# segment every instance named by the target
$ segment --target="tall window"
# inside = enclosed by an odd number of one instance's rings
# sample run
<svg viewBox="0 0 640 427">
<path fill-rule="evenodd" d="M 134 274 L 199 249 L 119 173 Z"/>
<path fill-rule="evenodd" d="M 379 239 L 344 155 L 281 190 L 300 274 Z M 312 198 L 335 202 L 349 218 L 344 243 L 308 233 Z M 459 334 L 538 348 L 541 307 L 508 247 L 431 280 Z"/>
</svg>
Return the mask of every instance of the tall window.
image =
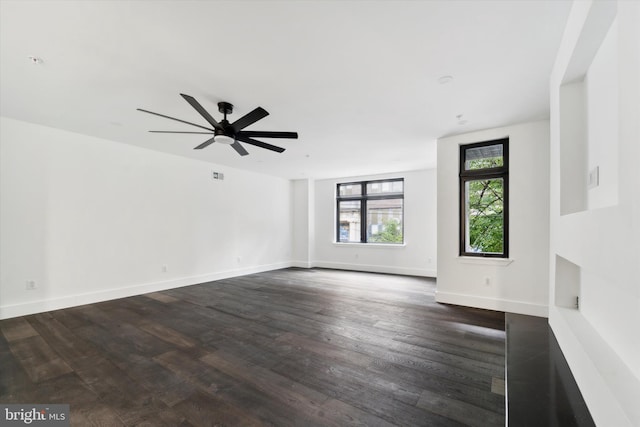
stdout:
<svg viewBox="0 0 640 427">
<path fill-rule="evenodd" d="M 382 243 L 399 244 L 403 243 L 403 215 L 404 179 L 379 180 L 347 183 L 337 185 L 337 210 L 336 241 L 346 243 Z"/>
<path fill-rule="evenodd" d="M 508 174 L 509 170 L 508 153 L 508 138 L 460 146 L 460 255 L 467 256 L 501 257 L 508 258 Z"/>
</svg>

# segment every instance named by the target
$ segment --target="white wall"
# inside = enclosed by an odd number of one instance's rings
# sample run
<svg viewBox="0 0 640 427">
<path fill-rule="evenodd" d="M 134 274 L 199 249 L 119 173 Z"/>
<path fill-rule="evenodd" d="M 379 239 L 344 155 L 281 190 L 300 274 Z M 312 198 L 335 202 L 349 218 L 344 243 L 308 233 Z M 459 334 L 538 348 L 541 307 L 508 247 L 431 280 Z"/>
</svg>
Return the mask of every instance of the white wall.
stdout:
<svg viewBox="0 0 640 427">
<path fill-rule="evenodd" d="M 586 119 L 587 161 L 587 170 L 592 171 L 597 167 L 599 171 L 599 181 L 597 186 L 587 189 L 588 209 L 594 209 L 618 205 L 618 142 L 619 138 L 617 125 L 618 115 L 618 106 L 617 77 L 618 71 L 617 26 L 615 20 L 603 41 L 587 72 L 584 80 L 585 102 L 587 115 Z"/>
<path fill-rule="evenodd" d="M 585 185 L 585 178 L 588 174 L 588 165 L 587 152 L 585 148 L 587 144 L 586 125 L 587 117 L 584 79 L 563 86 L 561 90 L 559 106 L 566 120 L 563 120 L 560 130 L 564 143 L 559 154 L 561 163 L 560 172 L 560 178 L 562 195 L 560 208 L 563 215 L 584 210 L 588 204 L 587 189 Z"/>
<path fill-rule="evenodd" d="M 294 266 L 304 268 L 312 268 L 314 257 L 314 219 L 313 215 L 314 211 L 314 181 L 310 179 L 302 179 L 292 181 L 293 196 L 292 201 L 293 229 L 293 248 L 292 257 Z"/>
<path fill-rule="evenodd" d="M 400 274 L 435 277 L 437 258 L 436 245 L 437 239 L 436 216 L 436 171 L 432 169 L 381 175 L 352 177 L 337 179 L 319 180 L 315 182 L 314 207 L 315 238 L 313 265 L 320 267 Z M 335 243 L 336 187 L 337 183 L 386 178 L 404 178 L 404 245 L 356 244 Z"/>
<path fill-rule="evenodd" d="M 549 170 L 549 122 L 541 121 L 458 135 L 438 140 L 438 275 L 436 300 L 442 302 L 546 317 L 548 300 Z M 459 256 L 459 145 L 464 144 L 504 138 L 509 136 L 509 220 L 510 224 L 509 259 L 490 259 Z"/>
<path fill-rule="evenodd" d="M 640 426 L 640 284 L 640 174 L 638 166 L 640 152 L 640 2 L 605 2 L 579 1 L 574 3 L 551 77 L 551 187 L 550 296 L 549 321 L 596 424 L 604 426 Z M 572 143 L 561 129 L 574 119 L 561 106 L 564 86 L 583 80 L 584 102 L 587 118 L 580 133 L 587 135 L 579 158 L 587 160 L 588 167 L 563 161 L 562 154 L 565 146 Z M 572 181 L 581 183 L 589 202 L 578 210 L 567 212 L 561 209 L 567 195 L 563 186 L 562 174 L 573 175 Z M 588 190 L 586 169 L 600 166 L 600 186 Z M 580 297 L 579 309 L 566 304 L 567 296 Z"/>
<path fill-rule="evenodd" d="M 0 124 L 0 236 L 0 318 L 9 317 L 208 281 L 224 277 L 289 266 L 292 247 L 291 208 L 291 183 L 286 180 L 228 168 L 2 117 Z M 213 170 L 225 173 L 225 181 L 214 181 L 211 176 Z M 26 281 L 35 281 L 37 290 L 26 290 Z"/>
</svg>

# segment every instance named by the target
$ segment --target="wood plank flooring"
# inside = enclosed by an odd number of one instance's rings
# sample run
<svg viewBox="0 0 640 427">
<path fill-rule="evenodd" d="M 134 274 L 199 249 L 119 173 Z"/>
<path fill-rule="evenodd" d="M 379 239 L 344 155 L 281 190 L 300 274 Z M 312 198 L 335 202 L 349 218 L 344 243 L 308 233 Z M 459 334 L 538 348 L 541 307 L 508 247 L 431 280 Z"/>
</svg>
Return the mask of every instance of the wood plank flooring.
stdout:
<svg viewBox="0 0 640 427">
<path fill-rule="evenodd" d="M 0 321 L 0 403 L 70 403 L 72 425 L 85 426 L 237 426 L 505 426 L 504 378 L 505 338 L 503 313 L 438 304 L 434 300 L 435 283 L 433 279 L 319 269 L 284 269 L 128 298 Z"/>
</svg>

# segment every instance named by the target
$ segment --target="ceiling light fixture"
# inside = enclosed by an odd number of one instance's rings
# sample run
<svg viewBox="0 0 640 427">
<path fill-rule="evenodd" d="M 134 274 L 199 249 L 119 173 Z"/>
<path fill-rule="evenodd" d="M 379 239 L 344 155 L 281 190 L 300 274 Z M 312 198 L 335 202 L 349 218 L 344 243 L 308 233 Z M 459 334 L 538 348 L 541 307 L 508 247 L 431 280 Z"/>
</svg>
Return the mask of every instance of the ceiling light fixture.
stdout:
<svg viewBox="0 0 640 427">
<path fill-rule="evenodd" d="M 445 75 L 438 78 L 438 83 L 442 85 L 445 84 L 449 83 L 453 80 L 453 76 L 449 75 Z"/>
<path fill-rule="evenodd" d="M 43 62 L 43 60 L 41 58 L 31 55 L 29 55 L 28 58 L 32 64 L 36 65 L 44 63 Z"/>
</svg>

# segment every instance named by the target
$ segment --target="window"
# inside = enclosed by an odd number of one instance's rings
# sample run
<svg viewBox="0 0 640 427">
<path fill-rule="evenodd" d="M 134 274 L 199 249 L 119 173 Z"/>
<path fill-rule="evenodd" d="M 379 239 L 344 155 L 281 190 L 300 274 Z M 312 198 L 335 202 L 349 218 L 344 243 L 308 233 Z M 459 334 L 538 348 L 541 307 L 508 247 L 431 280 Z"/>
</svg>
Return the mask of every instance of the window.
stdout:
<svg viewBox="0 0 640 427">
<path fill-rule="evenodd" d="M 508 138 L 460 146 L 460 256 L 508 257 Z"/>
<path fill-rule="evenodd" d="M 404 179 L 379 180 L 337 184 L 337 210 L 336 241 L 344 243 L 382 243 L 399 244 L 403 243 L 403 219 Z"/>
</svg>

